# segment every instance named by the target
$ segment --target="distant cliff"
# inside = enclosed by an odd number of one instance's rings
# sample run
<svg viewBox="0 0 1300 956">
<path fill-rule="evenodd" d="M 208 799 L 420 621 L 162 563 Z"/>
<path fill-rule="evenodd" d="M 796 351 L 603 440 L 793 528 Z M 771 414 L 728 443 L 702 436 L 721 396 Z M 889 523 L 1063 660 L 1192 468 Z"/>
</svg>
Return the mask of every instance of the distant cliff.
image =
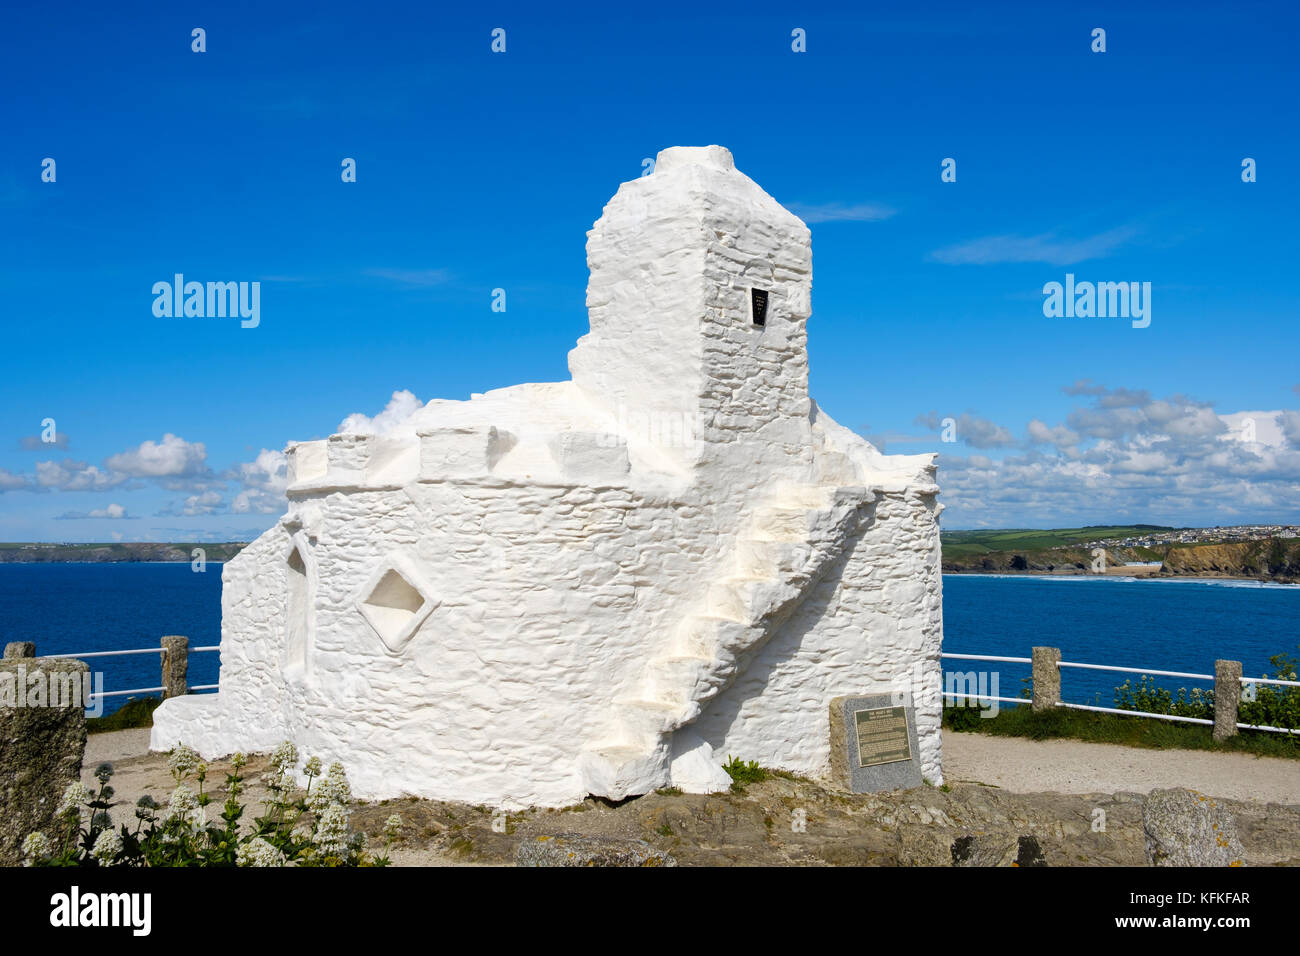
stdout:
<svg viewBox="0 0 1300 956">
<path fill-rule="evenodd" d="M 133 542 L 127 543 L 54 544 L 38 543 L 0 544 L 0 563 L 34 563 L 79 562 L 107 563 L 118 562 L 191 562 L 195 548 L 203 549 L 205 561 L 224 562 L 235 556 L 247 544 L 243 542 L 217 543 L 153 543 Z"/>
<path fill-rule="evenodd" d="M 1287 539 L 1276 538 L 1258 541 L 1211 544 L 1171 548 L 1165 556 L 1161 574 L 1263 578 L 1279 581 L 1300 582 L 1300 539 Z"/>
<path fill-rule="evenodd" d="M 1108 572 L 1115 575 L 1139 570 L 1123 568 L 1127 562 L 1163 561 L 1157 572 L 1142 570 L 1145 576 L 1192 576 L 1261 579 L 1285 583 L 1300 583 L 1300 539 L 1273 538 L 1258 541 L 1171 546 L 1161 553 L 1146 549 L 1106 548 Z M 949 573 L 1089 573 L 1092 565 L 1091 548 L 1054 548 L 991 551 L 979 554 L 965 553 L 943 555 L 943 571 Z"/>
</svg>

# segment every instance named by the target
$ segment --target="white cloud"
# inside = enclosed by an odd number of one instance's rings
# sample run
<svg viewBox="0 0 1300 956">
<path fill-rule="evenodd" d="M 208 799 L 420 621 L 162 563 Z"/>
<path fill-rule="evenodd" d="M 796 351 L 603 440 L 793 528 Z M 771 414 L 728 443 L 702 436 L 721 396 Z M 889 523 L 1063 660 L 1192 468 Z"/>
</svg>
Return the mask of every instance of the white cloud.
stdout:
<svg viewBox="0 0 1300 956">
<path fill-rule="evenodd" d="M 20 446 L 23 450 L 32 451 L 42 451 L 54 448 L 65 451 L 69 445 L 69 437 L 65 432 L 56 431 L 53 442 L 45 442 L 40 435 L 30 436 L 22 436 L 19 441 Z"/>
<path fill-rule="evenodd" d="M 1001 235 L 983 237 L 941 248 L 930 254 L 932 260 L 947 264 L 1043 263 L 1056 266 L 1070 265 L 1087 260 L 1108 256 L 1134 237 L 1138 231 L 1132 227 L 1124 226 L 1081 239 L 1063 239 L 1052 233 L 1031 236 Z"/>
<path fill-rule="evenodd" d="M 964 413 L 952 420 L 955 439 L 974 448 L 985 449 L 1014 446 L 1017 442 L 1010 431 L 990 420 L 968 413 Z M 945 426 L 945 419 L 934 412 L 916 417 L 914 423 L 940 432 Z"/>
<path fill-rule="evenodd" d="M 287 487 L 287 456 L 282 452 L 263 448 L 253 461 L 238 464 L 225 477 L 239 482 L 240 490 L 231 501 L 231 512 L 241 514 L 269 514 L 283 512 L 287 506 L 285 491 Z"/>
<path fill-rule="evenodd" d="M 165 477 L 195 477 L 206 473 L 206 451 L 204 443 L 192 443 L 168 432 L 159 443 L 148 439 L 134 449 L 109 456 L 105 461 L 106 468 L 134 477 L 160 478 Z"/>
<path fill-rule="evenodd" d="M 107 519 L 114 520 L 129 519 L 134 516 L 129 515 L 123 505 L 116 503 L 111 503 L 104 508 L 92 510 L 88 512 L 68 512 L 57 516 L 58 519 Z"/>
<path fill-rule="evenodd" d="M 1027 435 L 1030 442 L 1036 444 L 1050 444 L 1060 450 L 1073 449 L 1079 444 L 1080 438 L 1079 434 L 1061 425 L 1050 427 L 1040 420 L 1035 418 L 1030 421 L 1027 426 Z"/>
<path fill-rule="evenodd" d="M 420 269 L 416 270 L 384 268 L 365 269 L 364 274 L 372 277 L 384 279 L 406 287 L 430 287 L 443 284 L 451 280 L 451 273 L 444 269 Z"/>
<path fill-rule="evenodd" d="M 892 217 L 896 211 L 884 205 L 869 203 L 848 204 L 833 202 L 824 204 L 804 204 L 796 203 L 789 206 L 790 210 L 809 224 L 837 221 L 881 221 Z"/>
<path fill-rule="evenodd" d="M 338 427 L 336 431 L 341 434 L 384 434 L 404 422 L 423 406 L 419 399 L 408 390 L 395 391 L 384 409 L 372 419 L 360 413 L 349 415 Z"/>
<path fill-rule="evenodd" d="M 32 485 L 32 479 L 28 476 L 11 472 L 6 469 L 0 468 L 0 492 L 30 488 Z"/>
<path fill-rule="evenodd" d="M 1300 511 L 1300 411 L 1215 412 L 1212 404 L 1177 395 L 1152 400 L 1145 391 L 1095 387 L 1084 381 L 1065 391 L 1093 398 L 1090 406 L 1073 409 L 1064 425 L 1050 426 L 1037 418 L 1028 422 L 1024 452 L 996 460 L 980 455 L 963 457 L 941 453 L 939 464 L 946 527 L 1060 526 L 1125 521 L 1170 524 L 1209 524 L 1254 521 L 1295 522 Z M 1246 441 L 1245 420 L 1254 419 L 1254 441 Z"/>
<path fill-rule="evenodd" d="M 35 487 L 41 490 L 83 491 L 102 491 L 120 486 L 128 480 L 128 475 L 103 470 L 93 465 L 71 459 L 65 459 L 61 462 L 47 461 L 40 461 L 35 464 Z"/>
<path fill-rule="evenodd" d="M 225 502 L 224 497 L 220 492 L 213 490 L 208 490 L 186 497 L 182 502 L 174 503 L 158 512 L 156 516 L 202 516 L 223 513 Z"/>
</svg>

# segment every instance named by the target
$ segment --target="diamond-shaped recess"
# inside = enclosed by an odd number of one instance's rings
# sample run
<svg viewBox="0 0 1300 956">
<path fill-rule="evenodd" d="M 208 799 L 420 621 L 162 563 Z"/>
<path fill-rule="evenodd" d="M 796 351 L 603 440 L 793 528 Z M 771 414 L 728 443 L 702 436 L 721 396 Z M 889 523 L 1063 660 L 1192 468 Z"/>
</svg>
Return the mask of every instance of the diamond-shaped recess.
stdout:
<svg viewBox="0 0 1300 956">
<path fill-rule="evenodd" d="M 377 567 L 359 593 L 355 603 L 363 616 L 390 652 L 397 653 L 403 649 L 429 614 L 440 603 L 432 598 L 417 572 L 403 559 L 392 559 Z"/>
</svg>

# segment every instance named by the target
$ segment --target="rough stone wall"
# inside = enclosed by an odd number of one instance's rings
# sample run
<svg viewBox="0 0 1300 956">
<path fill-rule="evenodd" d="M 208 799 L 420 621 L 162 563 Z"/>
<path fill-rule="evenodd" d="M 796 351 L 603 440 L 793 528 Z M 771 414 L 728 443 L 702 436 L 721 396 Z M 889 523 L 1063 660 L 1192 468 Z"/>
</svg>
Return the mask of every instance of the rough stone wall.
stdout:
<svg viewBox="0 0 1300 956">
<path fill-rule="evenodd" d="M 812 457 L 806 321 L 811 288 L 811 238 L 807 227 L 754 185 L 737 197 L 717 182 L 725 173 L 701 167 L 701 203 L 710 233 L 704 273 L 707 297 L 701 330 L 704 337 L 705 377 L 700 401 L 706 463 L 718 472 L 701 474 L 701 480 L 731 480 L 740 468 L 769 479 L 807 476 Z M 751 290 L 757 288 L 769 293 L 766 326 L 754 326 L 751 314 Z"/>
<path fill-rule="evenodd" d="M 0 706 L 0 867 L 20 864 L 22 841 L 32 832 L 49 833 L 65 787 L 79 779 L 86 738 L 84 688 L 88 665 L 77 660 L 19 658 L 0 661 L 0 681 L 6 681 L 5 706 Z M 72 695 L 62 689 L 75 682 L 77 689 Z M 44 685 L 37 698 L 33 678 Z M 70 706 L 51 706 L 57 697 L 60 702 L 72 701 Z M 18 688 L 20 676 L 27 688 Z M 22 706 L 7 706 L 22 700 Z"/>
<path fill-rule="evenodd" d="M 940 552 L 933 496 L 899 492 L 881 494 L 870 522 L 858 533 L 857 539 L 778 632 L 759 651 L 735 684 L 708 706 L 694 727 L 718 753 L 816 777 L 829 773 L 830 748 L 825 728 L 827 701 L 839 695 L 906 690 L 913 692 L 923 775 L 934 783 L 942 783 L 939 698 L 931 691 L 941 684 L 940 646 L 942 633 Z"/>
<path fill-rule="evenodd" d="M 225 723 L 219 741 L 206 726 L 208 698 L 186 700 L 194 719 L 167 725 L 169 738 L 155 734 L 156 748 L 182 740 L 204 749 L 266 749 L 287 736 L 309 751 L 345 758 L 357 792 L 392 797 L 406 792 L 516 804 L 560 805 L 581 800 L 576 756 L 600 731 L 615 701 L 635 682 L 645 659 L 679 622 L 683 601 L 700 598 L 709 579 L 701 571 L 719 563 L 731 542 L 709 509 L 618 488 L 594 489 L 553 486 L 504 486 L 499 482 L 428 482 L 397 492 L 331 494 L 319 500 L 318 533 L 306 560 L 316 571 L 314 646 L 311 678 L 286 678 L 282 667 L 286 606 L 282 572 L 290 537 L 278 530 L 226 566 L 221 687 Z M 424 570 L 435 607 L 403 652 L 390 654 L 356 612 L 357 593 L 373 569 L 397 551 Z"/>
</svg>

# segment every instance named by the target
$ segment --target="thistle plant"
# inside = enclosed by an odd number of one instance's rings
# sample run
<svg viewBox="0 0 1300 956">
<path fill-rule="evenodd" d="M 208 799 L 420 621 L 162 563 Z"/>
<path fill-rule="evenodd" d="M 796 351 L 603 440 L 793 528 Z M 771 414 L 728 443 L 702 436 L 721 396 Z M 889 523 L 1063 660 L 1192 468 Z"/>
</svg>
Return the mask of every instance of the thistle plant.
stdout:
<svg viewBox="0 0 1300 956">
<path fill-rule="evenodd" d="M 320 758 L 311 757 L 303 767 L 306 785 L 300 792 L 293 778 L 299 755 L 293 744 L 285 741 L 271 756 L 264 813 L 245 826 L 242 822 L 247 810 L 239 798 L 244 788 L 245 754 L 234 754 L 226 781 L 226 798 L 218 818 L 209 822 L 208 808 L 214 799 L 206 789 L 208 767 L 194 750 L 181 744 L 171 752 L 167 765 L 177 783 L 165 807 L 146 794 L 133 809 L 134 826 L 125 823 L 115 826 L 111 818 L 113 766 L 106 763 L 94 769 L 99 791 L 91 791 L 78 781 L 69 785 L 62 796 L 53 833 L 31 833 L 23 843 L 25 866 L 228 866 L 268 867 L 289 866 L 387 866 L 387 853 L 400 834 L 401 818 L 394 813 L 384 826 L 384 853 L 375 856 L 367 852 L 365 835 L 349 829 L 351 790 L 342 764 L 333 763 L 323 775 Z"/>
</svg>

